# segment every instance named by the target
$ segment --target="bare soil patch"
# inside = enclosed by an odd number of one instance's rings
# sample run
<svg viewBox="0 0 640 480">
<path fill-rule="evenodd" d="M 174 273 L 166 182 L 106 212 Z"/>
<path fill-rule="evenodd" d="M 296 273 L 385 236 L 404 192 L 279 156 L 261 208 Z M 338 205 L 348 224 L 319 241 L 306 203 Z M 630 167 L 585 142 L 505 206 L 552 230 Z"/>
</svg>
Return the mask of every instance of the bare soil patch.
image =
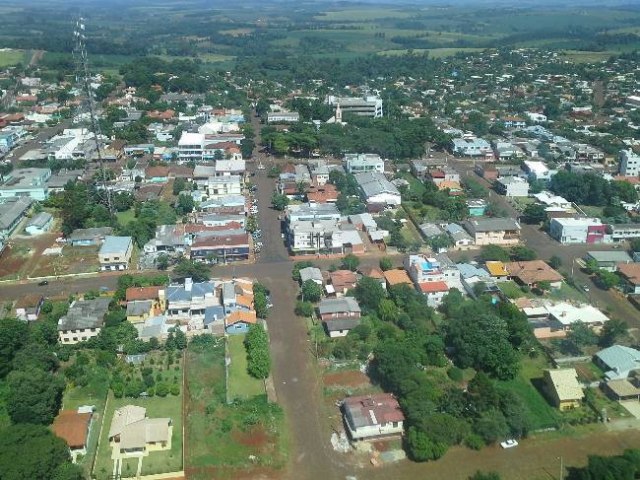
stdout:
<svg viewBox="0 0 640 480">
<path fill-rule="evenodd" d="M 359 387 L 369 385 L 371 380 L 363 373 L 357 370 L 349 370 L 347 371 L 343 371 L 328 373 L 324 375 L 323 381 L 325 386 Z"/>
</svg>

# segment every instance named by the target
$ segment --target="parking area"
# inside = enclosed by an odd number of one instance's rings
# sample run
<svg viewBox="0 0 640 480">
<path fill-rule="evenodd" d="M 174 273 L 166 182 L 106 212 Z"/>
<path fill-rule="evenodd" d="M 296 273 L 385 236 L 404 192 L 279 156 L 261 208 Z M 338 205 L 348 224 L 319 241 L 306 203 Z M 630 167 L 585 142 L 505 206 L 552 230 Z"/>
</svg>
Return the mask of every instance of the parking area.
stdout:
<svg viewBox="0 0 640 480">
<path fill-rule="evenodd" d="M 619 402 L 629 413 L 637 419 L 640 419 L 640 402 L 637 400 L 624 400 Z"/>
</svg>

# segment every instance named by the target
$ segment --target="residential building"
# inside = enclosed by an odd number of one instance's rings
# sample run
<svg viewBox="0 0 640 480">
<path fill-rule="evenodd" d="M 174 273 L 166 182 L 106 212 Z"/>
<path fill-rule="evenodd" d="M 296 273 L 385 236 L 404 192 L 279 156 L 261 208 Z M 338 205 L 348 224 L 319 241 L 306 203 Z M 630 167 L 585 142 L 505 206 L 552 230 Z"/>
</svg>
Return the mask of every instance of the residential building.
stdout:
<svg viewBox="0 0 640 480">
<path fill-rule="evenodd" d="M 299 270 L 300 278 L 300 283 L 303 284 L 307 281 L 310 280 L 322 286 L 324 282 L 321 270 L 316 267 L 307 267 Z"/>
<path fill-rule="evenodd" d="M 336 338 L 345 336 L 360 323 L 360 318 L 348 317 L 346 318 L 342 318 L 330 319 L 323 322 L 324 327 L 326 331 L 330 338 Z"/>
<path fill-rule="evenodd" d="M 460 248 L 464 248 L 473 245 L 474 239 L 465 231 L 463 227 L 455 223 L 450 223 L 445 226 L 445 232 L 449 235 L 453 242 L 455 247 Z"/>
<path fill-rule="evenodd" d="M 352 297 L 342 297 L 340 298 L 325 298 L 321 300 L 318 306 L 318 312 L 322 321 L 326 321 L 334 319 L 351 317 L 352 318 L 361 318 L 361 310 L 357 301 Z"/>
<path fill-rule="evenodd" d="M 153 301 L 149 300 L 138 300 L 136 301 L 131 301 L 127 302 L 126 313 L 128 321 L 134 324 L 139 323 L 145 322 L 150 317 L 154 316 L 154 308 Z"/>
<path fill-rule="evenodd" d="M 529 192 L 529 183 L 524 179 L 520 177 L 503 177 L 496 180 L 495 184 L 497 192 L 508 197 L 527 197 Z"/>
<path fill-rule="evenodd" d="M 558 171 L 549 169 L 545 163 L 540 161 L 527 160 L 523 162 L 523 166 L 524 170 L 528 173 L 530 181 L 534 181 L 539 180 L 539 181 L 548 182 Z"/>
<path fill-rule="evenodd" d="M 608 226 L 608 234 L 613 242 L 618 242 L 626 240 L 630 240 L 640 238 L 640 224 L 636 223 L 630 223 L 628 224 L 612 224 Z"/>
<path fill-rule="evenodd" d="M 433 308 L 437 308 L 442 302 L 444 298 L 448 293 L 450 289 L 449 285 L 443 281 L 427 281 L 417 285 L 418 289 L 427 299 L 427 304 Z"/>
<path fill-rule="evenodd" d="M 376 172 L 369 172 L 355 174 L 355 178 L 362 191 L 364 199 L 368 204 L 378 204 L 392 206 L 397 206 L 401 204 L 401 195 L 397 187 L 390 182 L 382 173 Z"/>
<path fill-rule="evenodd" d="M 329 179 L 330 171 L 327 161 L 322 159 L 315 160 L 309 160 L 308 164 L 311 174 L 313 184 L 319 187 L 324 185 L 328 183 Z"/>
<path fill-rule="evenodd" d="M 150 452 L 156 451 L 171 450 L 173 425 L 170 418 L 147 418 L 146 409 L 139 406 L 127 405 L 115 410 L 108 433 L 108 440 L 113 451 L 112 458 L 142 457 L 148 456 Z"/>
<path fill-rule="evenodd" d="M 621 277 L 623 281 L 623 286 L 626 292 L 635 295 L 640 294 L 640 263 L 632 263 L 630 264 L 620 264 L 618 267 L 618 272 Z"/>
<path fill-rule="evenodd" d="M 463 225 L 464 227 L 474 240 L 475 245 L 481 246 L 493 244 L 502 245 L 514 245 L 520 243 L 520 226 L 516 219 L 495 217 L 497 218 L 475 218 L 465 221 Z"/>
<path fill-rule="evenodd" d="M 337 270 L 333 272 L 329 272 L 329 283 L 326 287 L 327 293 L 332 294 L 338 297 L 344 296 L 348 290 L 355 288 L 358 279 L 355 273 L 349 270 Z"/>
<path fill-rule="evenodd" d="M 67 314 L 59 319 L 57 327 L 59 339 L 60 343 L 70 345 L 85 341 L 98 335 L 104 323 L 104 318 L 108 311 L 111 298 L 100 297 L 92 300 L 76 300 L 70 306 Z"/>
<path fill-rule="evenodd" d="M 167 318 L 175 323 L 182 325 L 187 325 L 188 330 L 203 330 L 206 310 L 210 307 L 221 305 L 220 299 L 214 281 L 202 282 L 193 282 L 191 278 L 186 278 L 183 285 L 179 284 L 170 285 L 166 288 L 167 308 Z"/>
<path fill-rule="evenodd" d="M 424 238 L 428 240 L 443 234 L 444 233 L 440 226 L 434 223 L 424 223 L 419 225 L 419 229 L 422 234 Z"/>
<path fill-rule="evenodd" d="M 4 203 L 0 203 L 0 238 L 7 237 L 12 234 L 19 224 L 21 220 L 25 217 L 33 202 L 33 200 L 28 197 L 12 197 L 4 201 Z"/>
<path fill-rule="evenodd" d="M 346 154 L 343 159 L 343 163 L 348 174 L 349 173 L 354 174 L 366 172 L 375 172 L 384 173 L 384 161 L 378 154 L 364 154 L 360 153 L 358 154 Z"/>
<path fill-rule="evenodd" d="M 562 411 L 573 409 L 579 407 L 584 397 L 584 393 L 581 385 L 578 380 L 577 373 L 574 368 L 567 368 L 563 369 L 544 370 L 544 378 L 546 390 L 553 404 Z"/>
<path fill-rule="evenodd" d="M 225 332 L 228 334 L 244 334 L 248 332 L 250 326 L 257 323 L 257 319 L 256 312 L 252 310 L 248 311 L 240 310 L 233 310 L 225 319 Z"/>
<path fill-rule="evenodd" d="M 610 380 L 602 384 L 601 387 L 608 396 L 615 401 L 631 400 L 640 401 L 640 389 L 638 386 L 638 379 L 635 378 L 631 381 L 625 378 Z"/>
<path fill-rule="evenodd" d="M 633 259 L 624 251 L 589 251 L 585 257 L 586 262 L 592 261 L 596 263 L 598 268 L 613 272 L 617 271 L 619 264 L 626 264 L 633 263 Z"/>
<path fill-rule="evenodd" d="M 619 158 L 620 170 L 620 174 L 627 177 L 638 177 L 640 174 L 640 156 L 629 149 L 620 151 Z"/>
<path fill-rule="evenodd" d="M 203 156 L 205 144 L 205 134 L 199 133 L 183 132 L 178 143 L 178 159 L 182 162 L 188 162 L 193 161 L 198 162 L 203 160 Z"/>
<path fill-rule="evenodd" d="M 509 276 L 509 272 L 506 268 L 505 263 L 501 261 L 485 261 L 485 267 L 487 271 L 488 271 L 492 278 L 497 279 L 495 280 L 505 279 Z"/>
<path fill-rule="evenodd" d="M 105 238 L 113 233 L 113 228 L 109 227 L 96 227 L 98 228 L 77 229 L 72 232 L 67 239 L 67 243 L 75 247 L 80 246 L 89 246 L 100 245 L 104 242 Z"/>
<path fill-rule="evenodd" d="M 67 409 L 61 410 L 54 420 L 52 427 L 53 433 L 58 437 L 64 440 L 68 447 L 73 462 L 75 463 L 79 455 L 86 455 L 87 451 L 87 447 L 93 413 L 93 406 L 86 406 L 71 410 Z"/>
<path fill-rule="evenodd" d="M 286 215 L 288 222 L 308 221 L 317 220 L 331 220 L 337 222 L 341 219 L 341 215 L 335 204 L 330 203 L 318 204 L 310 204 L 289 205 L 286 210 Z"/>
<path fill-rule="evenodd" d="M 208 199 L 217 199 L 227 196 L 242 195 L 242 178 L 237 175 L 227 175 L 229 176 L 211 177 L 207 180 L 205 187 Z"/>
<path fill-rule="evenodd" d="M 452 154 L 459 156 L 465 156 L 476 157 L 493 158 L 493 151 L 489 142 L 483 139 L 472 136 L 466 136 L 462 138 L 456 138 L 452 140 Z"/>
<path fill-rule="evenodd" d="M 605 376 L 607 380 L 618 379 L 627 379 L 634 372 L 640 370 L 640 351 L 626 346 L 617 345 L 613 345 L 596 353 L 594 357 L 594 362 L 605 372 Z"/>
<path fill-rule="evenodd" d="M 536 200 L 547 207 L 553 207 L 560 208 L 566 210 L 570 210 L 573 208 L 572 203 L 567 200 L 563 197 L 555 195 L 547 191 L 543 191 L 532 195 Z"/>
<path fill-rule="evenodd" d="M 397 400 L 392 394 L 386 393 L 367 395 L 346 398 L 342 403 L 343 415 L 349 436 L 354 440 L 373 440 L 391 436 L 400 436 L 403 432 L 404 416 Z"/>
<path fill-rule="evenodd" d="M 27 223 L 25 229 L 26 233 L 35 236 L 45 233 L 49 231 L 53 223 L 53 217 L 50 213 L 46 212 L 40 212 L 30 219 Z"/>
<path fill-rule="evenodd" d="M 106 236 L 98 254 L 101 271 L 114 270 L 124 270 L 128 269 L 133 251 L 133 241 L 132 237 L 126 236 Z"/>
<path fill-rule="evenodd" d="M 416 255 L 411 254 L 405 257 L 404 262 L 404 266 L 414 284 L 418 286 L 424 283 L 437 282 L 457 282 L 460 278 L 460 272 L 448 256 L 444 254 L 435 254 L 429 257 L 420 254 Z"/>
<path fill-rule="evenodd" d="M 473 263 L 458 263 L 456 266 L 460 272 L 461 280 L 463 286 L 466 292 L 474 297 L 476 296 L 475 285 L 479 284 L 483 284 L 486 286 L 493 284 L 493 280 L 490 274 L 484 269 Z"/>
<path fill-rule="evenodd" d="M 226 263 L 235 261 L 248 260 L 250 253 L 249 236 L 246 232 L 236 234 L 232 234 L 224 236 L 212 236 L 199 238 L 192 243 L 190 249 L 190 259 L 198 261 L 204 261 L 212 263 Z"/>
<path fill-rule="evenodd" d="M 5 175 L 3 180 L 0 183 L 0 199 L 11 197 L 29 197 L 34 200 L 39 201 L 43 201 L 47 199 L 49 193 L 47 183 L 51 176 L 51 170 L 47 168 L 26 168 L 24 169 L 16 169 Z"/>
<path fill-rule="evenodd" d="M 299 112 L 278 111 L 280 112 L 269 112 L 267 115 L 267 123 L 294 123 L 299 121 L 300 117 Z"/>
<path fill-rule="evenodd" d="M 550 236 L 563 244 L 595 244 L 604 242 L 606 231 L 606 225 L 602 223 L 600 219 L 596 218 L 552 218 L 550 222 L 549 231 Z"/>
<path fill-rule="evenodd" d="M 564 338 L 571 329 L 572 325 L 577 322 L 583 323 L 591 328 L 595 331 L 599 331 L 601 328 L 609 319 L 606 315 L 596 308 L 590 305 L 584 304 L 573 304 L 565 302 L 559 302 L 557 303 L 543 300 L 532 305 L 530 301 L 521 309 L 527 316 L 534 330 L 534 334 L 538 339 L 559 338 Z"/>
<path fill-rule="evenodd" d="M 533 260 L 531 261 L 519 261 L 506 263 L 505 267 L 508 272 L 510 277 L 515 279 L 519 284 L 531 287 L 538 286 L 540 282 L 548 282 L 552 288 L 560 288 L 564 279 L 562 275 L 551 267 L 545 262 L 541 260 Z"/>
<path fill-rule="evenodd" d="M 387 289 L 396 285 L 400 285 L 405 284 L 413 287 L 413 283 L 407 272 L 403 269 L 393 269 L 382 272 L 387 284 Z"/>
<path fill-rule="evenodd" d="M 383 101 L 379 96 L 369 95 L 365 95 L 361 97 L 339 97 L 331 95 L 328 95 L 325 100 L 326 103 L 333 107 L 339 108 L 344 113 L 349 113 L 357 115 L 378 118 L 383 117 Z"/>
<path fill-rule="evenodd" d="M 340 228 L 340 224 L 335 220 L 306 220 L 304 221 L 291 221 L 288 225 L 288 233 L 287 238 L 290 251 L 296 253 L 318 253 L 322 252 L 339 253 L 343 252 L 342 232 Z"/>
</svg>

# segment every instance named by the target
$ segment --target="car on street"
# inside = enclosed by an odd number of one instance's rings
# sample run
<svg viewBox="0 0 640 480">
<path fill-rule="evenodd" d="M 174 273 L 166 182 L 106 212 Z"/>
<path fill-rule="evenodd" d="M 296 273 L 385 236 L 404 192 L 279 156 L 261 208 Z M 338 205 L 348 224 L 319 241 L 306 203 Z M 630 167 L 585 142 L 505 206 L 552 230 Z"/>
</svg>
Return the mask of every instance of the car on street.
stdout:
<svg viewBox="0 0 640 480">
<path fill-rule="evenodd" d="M 43 280 L 38 283 L 39 286 L 45 286 L 49 284 L 50 283 L 46 280 Z"/>
<path fill-rule="evenodd" d="M 500 446 L 504 449 L 513 448 L 518 446 L 518 442 L 514 439 L 508 439 L 500 443 Z"/>
</svg>

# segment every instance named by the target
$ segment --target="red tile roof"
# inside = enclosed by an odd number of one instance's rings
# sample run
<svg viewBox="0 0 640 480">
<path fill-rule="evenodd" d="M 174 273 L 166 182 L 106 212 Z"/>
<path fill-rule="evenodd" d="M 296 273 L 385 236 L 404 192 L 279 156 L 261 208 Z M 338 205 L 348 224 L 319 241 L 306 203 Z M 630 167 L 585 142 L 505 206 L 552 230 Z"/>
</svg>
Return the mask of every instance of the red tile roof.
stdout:
<svg viewBox="0 0 640 480">
<path fill-rule="evenodd" d="M 404 421 L 405 418 L 401 410 L 397 399 L 390 394 L 386 393 L 380 394 L 349 397 L 344 400 L 344 407 L 349 410 L 354 411 L 360 411 L 360 416 L 368 421 L 371 426 L 387 423 Z"/>
<path fill-rule="evenodd" d="M 78 449 L 86 446 L 89 423 L 92 415 L 91 413 L 79 413 L 75 410 L 62 410 L 58 416 L 54 420 L 52 428 L 55 435 L 63 439 L 71 449 Z"/>
<path fill-rule="evenodd" d="M 149 287 L 133 287 L 127 288 L 126 293 L 126 301 L 147 300 L 153 300 L 158 298 L 159 292 L 164 287 L 158 286 L 153 286 Z"/>
<path fill-rule="evenodd" d="M 419 284 L 420 290 L 424 293 L 428 293 L 445 292 L 449 290 L 448 285 L 443 281 L 437 281 L 433 282 L 424 282 Z"/>
</svg>

